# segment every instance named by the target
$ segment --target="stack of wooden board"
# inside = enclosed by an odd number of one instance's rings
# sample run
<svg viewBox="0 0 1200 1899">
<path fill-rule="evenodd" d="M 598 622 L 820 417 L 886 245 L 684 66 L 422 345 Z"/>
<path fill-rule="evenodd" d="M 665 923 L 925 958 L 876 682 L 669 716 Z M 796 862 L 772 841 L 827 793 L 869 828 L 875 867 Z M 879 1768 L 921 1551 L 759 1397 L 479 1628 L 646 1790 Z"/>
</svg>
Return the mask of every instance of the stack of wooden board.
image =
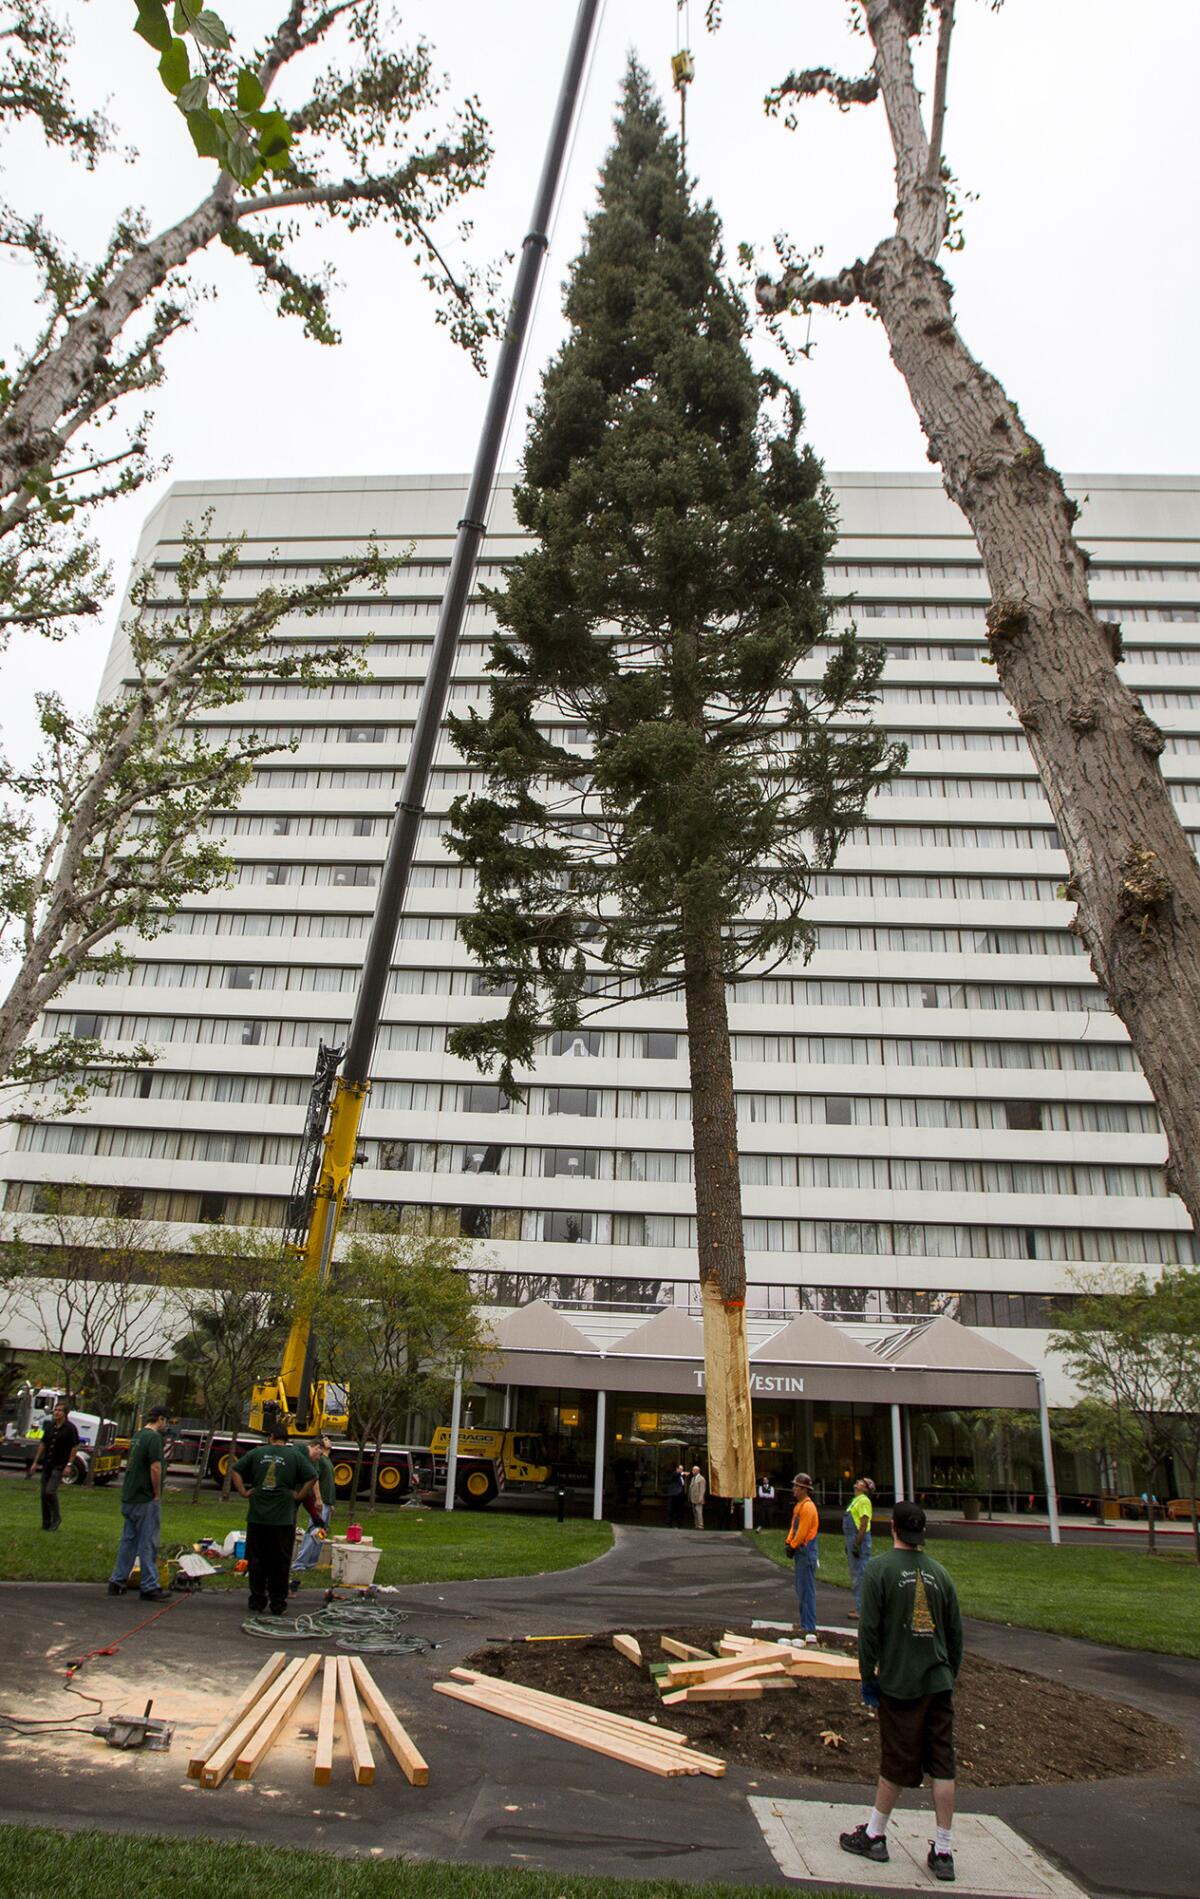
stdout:
<svg viewBox="0 0 1200 1899">
<path fill-rule="evenodd" d="M 216 1728 L 189 1759 L 188 1774 L 209 1789 L 219 1787 L 231 1771 L 236 1779 L 250 1778 L 268 1751 L 295 1717 L 323 1661 L 319 1654 L 288 1662 L 282 1650 L 273 1654 Z M 328 1784 L 332 1777 L 336 1715 L 339 1701 L 355 1781 L 362 1786 L 374 1781 L 375 1765 L 367 1734 L 360 1697 L 381 1736 L 412 1785 L 427 1785 L 430 1770 L 358 1656 L 325 1656 L 313 1778 L 316 1785 Z"/>
<path fill-rule="evenodd" d="M 664 1637 L 661 1645 L 670 1654 L 689 1648 L 689 1653 L 678 1660 L 652 1670 L 664 1704 L 759 1700 L 765 1692 L 794 1689 L 798 1677 L 858 1680 L 858 1665 L 854 1656 L 838 1651 L 761 1641 L 726 1632 L 713 1657 Z"/>
<path fill-rule="evenodd" d="M 451 1669 L 452 1680 L 434 1684 L 435 1691 L 501 1717 L 663 1777 L 703 1774 L 715 1777 L 725 1774 L 725 1761 L 691 1750 L 683 1733 L 510 1682 L 466 1668 Z"/>
</svg>

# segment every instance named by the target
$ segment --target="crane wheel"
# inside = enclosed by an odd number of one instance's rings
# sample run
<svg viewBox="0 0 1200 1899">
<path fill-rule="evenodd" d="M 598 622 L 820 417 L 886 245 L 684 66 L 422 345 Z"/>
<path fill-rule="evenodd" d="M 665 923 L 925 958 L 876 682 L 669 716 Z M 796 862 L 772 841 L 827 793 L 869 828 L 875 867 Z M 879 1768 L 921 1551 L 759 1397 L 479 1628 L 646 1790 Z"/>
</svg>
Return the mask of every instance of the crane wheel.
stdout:
<svg viewBox="0 0 1200 1899">
<path fill-rule="evenodd" d="M 399 1467 L 394 1465 L 384 1465 L 380 1468 L 377 1478 L 377 1489 L 388 1494 L 393 1494 L 400 1489 L 402 1482 L 402 1473 Z"/>
<path fill-rule="evenodd" d="M 470 1508 L 484 1508 L 497 1493 L 497 1487 L 493 1478 L 487 1471 L 473 1470 L 466 1477 L 462 1491 L 463 1500 Z"/>
<path fill-rule="evenodd" d="M 349 1492 L 353 1483 L 354 1471 L 353 1465 L 344 1461 L 335 1462 L 333 1472 L 336 1491 L 340 1494 L 345 1494 Z"/>
</svg>

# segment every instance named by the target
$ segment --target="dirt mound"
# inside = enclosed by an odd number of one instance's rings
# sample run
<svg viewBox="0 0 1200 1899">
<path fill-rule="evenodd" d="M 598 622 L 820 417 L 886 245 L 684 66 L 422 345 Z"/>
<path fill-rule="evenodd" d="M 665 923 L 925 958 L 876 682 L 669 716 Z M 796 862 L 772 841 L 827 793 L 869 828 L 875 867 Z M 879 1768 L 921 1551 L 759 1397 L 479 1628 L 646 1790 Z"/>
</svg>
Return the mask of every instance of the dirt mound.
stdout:
<svg viewBox="0 0 1200 1899">
<path fill-rule="evenodd" d="M 678 1705 L 663 1709 L 652 1679 L 615 1652 L 608 1633 L 579 1640 L 492 1645 L 467 1658 L 465 1664 L 487 1674 L 642 1719 L 654 1717 L 686 1734 L 696 1746 L 751 1768 L 833 1782 L 872 1782 L 878 1773 L 878 1731 L 853 1681 L 797 1680 L 794 1691 L 769 1693 L 759 1701 Z M 1083 1781 L 1137 1774 L 1182 1764 L 1187 1757 L 1182 1739 L 1171 1727 L 1142 1712 L 967 1654 L 955 1697 L 959 1784 L 976 1787 Z M 709 1649 L 725 1631 L 705 1624 L 666 1631 L 683 1641 Z M 658 1631 L 627 1630 L 637 1636 L 648 1663 L 673 1659 L 661 1652 Z M 841 1746 L 826 1745 L 823 1731 L 841 1736 Z"/>
</svg>

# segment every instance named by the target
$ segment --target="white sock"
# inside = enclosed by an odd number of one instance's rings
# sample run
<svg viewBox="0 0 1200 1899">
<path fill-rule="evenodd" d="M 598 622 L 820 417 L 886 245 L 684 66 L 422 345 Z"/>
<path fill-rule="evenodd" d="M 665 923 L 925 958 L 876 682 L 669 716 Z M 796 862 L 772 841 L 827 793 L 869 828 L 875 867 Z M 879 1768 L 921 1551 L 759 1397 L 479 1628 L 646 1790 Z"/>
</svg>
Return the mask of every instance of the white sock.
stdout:
<svg viewBox="0 0 1200 1899">
<path fill-rule="evenodd" d="M 886 1831 L 888 1817 L 873 1807 L 867 1826 L 868 1835 L 873 1838 L 882 1837 Z"/>
<path fill-rule="evenodd" d="M 935 1827 L 935 1853 L 951 1854 L 951 1828 Z"/>
</svg>

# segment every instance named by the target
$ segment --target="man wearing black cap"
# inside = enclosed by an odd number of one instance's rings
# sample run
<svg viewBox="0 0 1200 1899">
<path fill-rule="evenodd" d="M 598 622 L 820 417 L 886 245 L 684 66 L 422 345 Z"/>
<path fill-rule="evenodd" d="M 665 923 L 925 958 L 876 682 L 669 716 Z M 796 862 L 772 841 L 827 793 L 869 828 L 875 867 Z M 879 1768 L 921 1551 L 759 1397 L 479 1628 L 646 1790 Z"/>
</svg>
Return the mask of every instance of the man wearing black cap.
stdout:
<svg viewBox="0 0 1200 1899">
<path fill-rule="evenodd" d="M 882 1763 L 874 1807 L 869 1820 L 839 1837 L 843 1850 L 881 1863 L 889 1860 L 886 1825 L 904 1787 L 919 1787 L 925 1774 L 931 1778 L 937 1832 L 926 1861 L 935 1878 L 951 1882 L 955 1877 L 951 1838 L 955 1793 L 952 1689 L 963 1658 L 962 1622 L 955 1587 L 948 1572 L 922 1551 L 927 1515 L 914 1501 L 897 1501 L 892 1516 L 893 1550 L 869 1562 L 864 1576 L 859 1634 L 859 1661 L 863 1701 L 878 1711 Z"/>
</svg>

